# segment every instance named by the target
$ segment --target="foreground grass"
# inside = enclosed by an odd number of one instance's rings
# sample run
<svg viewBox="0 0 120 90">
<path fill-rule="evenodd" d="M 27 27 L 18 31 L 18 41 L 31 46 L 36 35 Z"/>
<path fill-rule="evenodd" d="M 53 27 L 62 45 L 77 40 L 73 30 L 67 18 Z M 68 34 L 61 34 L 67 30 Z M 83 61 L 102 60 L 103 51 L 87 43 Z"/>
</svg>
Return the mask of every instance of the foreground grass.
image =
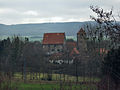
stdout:
<svg viewBox="0 0 120 90">
<path fill-rule="evenodd" d="M 77 84 L 73 82 L 63 82 L 59 83 L 61 82 L 54 83 L 48 82 L 50 83 L 46 82 L 48 83 L 34 83 L 36 82 L 32 83 L 30 82 L 24 83 L 20 81 L 15 82 L 17 81 L 10 81 L 12 82 L 8 81 L 5 80 L 2 84 L 2 87 L 0 87 L 0 90 L 97 90 L 97 86 L 94 84 L 95 85 L 91 84 Z"/>
<path fill-rule="evenodd" d="M 55 84 L 56 85 L 50 84 L 24 84 L 22 83 L 19 88 L 19 90 L 44 90 L 42 89 L 47 90 L 53 90 L 54 88 L 59 89 L 59 85 Z"/>
<path fill-rule="evenodd" d="M 64 84 L 60 85 L 62 84 L 27 84 L 21 83 L 18 88 L 18 90 L 97 90 L 97 87 L 94 85 L 80 85 L 72 84 L 74 85 L 70 84 L 68 85 Z"/>
<path fill-rule="evenodd" d="M 20 78 L 22 78 L 22 74 L 20 73 L 15 73 L 13 78 L 11 80 L 13 81 L 9 81 L 9 79 L 7 82 L 7 79 L 1 84 L 0 85 L 3 85 L 0 88 L 0 90 L 97 90 L 97 86 L 92 84 L 93 85 L 82 83 L 83 81 L 84 83 L 84 78 L 86 82 L 93 81 L 97 82 L 101 79 L 97 78 L 81 77 L 78 78 L 79 80 L 79 84 L 77 84 L 75 83 L 76 79 L 76 77 L 75 76 L 65 75 L 65 76 L 61 74 L 61 78 L 60 79 L 60 74 L 52 74 L 52 81 L 47 81 L 46 78 L 47 78 L 48 78 L 46 73 L 45 75 L 44 73 L 44 77 L 42 73 L 40 75 L 36 74 L 35 76 L 33 81 L 33 78 L 31 81 L 30 79 L 30 75 L 28 72 L 27 77 L 26 79 L 27 83 L 23 83 L 23 80 Z M 6 89 L 6 87 L 10 88 L 11 89 Z M 60 83 L 60 81 L 62 82 L 66 82 L 64 83 Z M 44 78 L 46 79 L 43 79 L 42 81 L 42 78 Z M 81 81 L 82 84 L 80 84 Z"/>
</svg>

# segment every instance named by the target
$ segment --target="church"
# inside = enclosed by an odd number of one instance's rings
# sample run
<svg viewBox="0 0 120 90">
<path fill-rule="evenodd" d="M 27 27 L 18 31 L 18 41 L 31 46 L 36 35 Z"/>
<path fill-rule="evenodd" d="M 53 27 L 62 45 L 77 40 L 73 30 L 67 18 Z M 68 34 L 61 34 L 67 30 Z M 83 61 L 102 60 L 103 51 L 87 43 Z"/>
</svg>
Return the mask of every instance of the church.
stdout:
<svg viewBox="0 0 120 90">
<path fill-rule="evenodd" d="M 79 56 L 81 53 L 81 56 L 83 52 L 84 53 L 87 49 L 86 36 L 86 32 L 81 28 L 77 33 L 77 41 L 67 41 L 66 38 L 65 33 L 44 33 L 44 35 L 42 43 L 43 48 L 46 53 L 49 57 L 49 61 L 52 63 L 54 62 L 60 64 L 64 63 L 68 63 L 68 62 L 69 61 L 69 63 L 74 63 L 73 62 L 73 57 Z M 64 60 L 67 59 L 69 59 L 65 57 L 69 57 L 70 60 Z"/>
<path fill-rule="evenodd" d="M 64 52 L 62 51 L 66 50 L 66 46 L 68 43 L 68 46 L 73 45 L 74 48 L 77 48 L 78 51 L 83 51 L 87 50 L 86 37 L 86 33 L 83 29 L 82 27 L 78 32 L 77 35 L 77 42 L 72 43 L 74 42 L 66 42 L 66 38 L 65 33 L 44 33 L 43 41 L 42 42 L 43 48 L 48 54 L 59 53 Z M 73 44 L 77 43 L 76 44 L 76 45 Z"/>
</svg>

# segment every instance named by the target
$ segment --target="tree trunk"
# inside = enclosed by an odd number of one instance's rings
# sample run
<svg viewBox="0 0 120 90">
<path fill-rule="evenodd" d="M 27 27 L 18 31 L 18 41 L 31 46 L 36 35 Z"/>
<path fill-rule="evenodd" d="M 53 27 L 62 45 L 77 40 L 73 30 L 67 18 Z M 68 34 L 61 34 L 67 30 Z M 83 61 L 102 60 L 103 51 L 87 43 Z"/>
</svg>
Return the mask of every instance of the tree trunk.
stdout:
<svg viewBox="0 0 120 90">
<path fill-rule="evenodd" d="M 39 81 L 40 79 L 40 75 L 41 73 L 39 71 Z"/>
<path fill-rule="evenodd" d="M 33 73 L 33 81 L 35 79 L 34 72 Z"/>
<path fill-rule="evenodd" d="M 37 73 L 36 71 L 36 80 L 38 80 Z"/>
<path fill-rule="evenodd" d="M 32 72 L 30 72 L 30 80 L 32 80 Z"/>
</svg>

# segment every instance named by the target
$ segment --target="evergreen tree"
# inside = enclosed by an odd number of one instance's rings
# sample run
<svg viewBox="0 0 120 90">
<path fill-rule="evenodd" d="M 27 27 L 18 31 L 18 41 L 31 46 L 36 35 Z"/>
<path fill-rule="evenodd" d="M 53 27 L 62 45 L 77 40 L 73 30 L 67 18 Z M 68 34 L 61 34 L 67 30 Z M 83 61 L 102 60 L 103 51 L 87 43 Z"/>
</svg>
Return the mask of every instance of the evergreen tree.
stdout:
<svg viewBox="0 0 120 90">
<path fill-rule="evenodd" d="M 107 75 L 107 74 L 111 76 L 114 80 L 116 84 L 117 85 L 120 81 L 120 47 L 117 49 L 111 49 L 111 51 L 109 51 L 107 55 L 104 59 L 102 68 L 103 74 Z"/>
</svg>

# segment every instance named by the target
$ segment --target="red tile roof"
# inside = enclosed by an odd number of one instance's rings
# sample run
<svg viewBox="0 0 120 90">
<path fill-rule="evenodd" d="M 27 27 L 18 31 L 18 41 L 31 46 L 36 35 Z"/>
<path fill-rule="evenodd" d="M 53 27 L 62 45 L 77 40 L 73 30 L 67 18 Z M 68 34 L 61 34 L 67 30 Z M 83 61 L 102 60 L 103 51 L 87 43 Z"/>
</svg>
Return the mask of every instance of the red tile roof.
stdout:
<svg viewBox="0 0 120 90">
<path fill-rule="evenodd" d="M 105 53 L 106 55 L 108 52 L 109 51 L 104 48 L 102 48 L 98 49 L 98 47 L 96 51 L 100 53 L 101 54 Z"/>
<path fill-rule="evenodd" d="M 65 37 L 65 33 L 45 33 L 44 35 L 42 44 L 64 44 Z"/>
<path fill-rule="evenodd" d="M 78 50 L 76 49 L 78 48 L 73 48 L 72 53 L 71 51 L 70 55 L 76 54 L 80 54 Z"/>
</svg>

